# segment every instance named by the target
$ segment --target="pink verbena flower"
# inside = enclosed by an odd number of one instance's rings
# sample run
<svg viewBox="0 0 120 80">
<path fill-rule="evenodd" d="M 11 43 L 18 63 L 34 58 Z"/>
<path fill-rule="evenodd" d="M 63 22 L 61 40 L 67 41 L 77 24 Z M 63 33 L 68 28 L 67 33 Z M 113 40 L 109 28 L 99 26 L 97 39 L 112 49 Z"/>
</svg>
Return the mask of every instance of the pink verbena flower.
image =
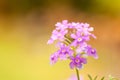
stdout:
<svg viewBox="0 0 120 80">
<path fill-rule="evenodd" d="M 51 37 L 48 41 L 48 42 L 46 43 L 51 44 L 56 40 L 63 41 L 64 39 L 64 35 L 67 34 L 67 30 L 63 30 L 59 31 L 57 30 L 53 30 Z"/>
<path fill-rule="evenodd" d="M 73 51 L 74 50 L 70 49 L 70 47 L 63 44 L 64 45 L 61 45 L 59 50 L 57 52 L 59 56 L 59 57 L 61 60 L 65 60 L 69 57 L 73 55 Z"/>
<path fill-rule="evenodd" d="M 71 59 L 70 66 L 71 69 L 76 68 L 81 69 L 83 66 L 82 65 L 87 63 L 87 61 L 84 57 L 83 59 L 79 54 L 74 57 L 73 56 L 69 59 Z"/>
<path fill-rule="evenodd" d="M 86 48 L 86 52 L 88 56 L 91 56 L 95 58 L 96 59 L 98 59 L 98 55 L 97 54 L 96 49 L 92 48 L 89 44 Z"/>
<path fill-rule="evenodd" d="M 55 53 L 50 56 L 50 60 L 51 64 L 55 64 L 58 60 L 58 55 L 56 51 Z"/>
<path fill-rule="evenodd" d="M 95 58 L 96 60 L 98 57 L 96 50 L 96 49 L 93 48 L 87 43 L 90 39 L 90 37 L 96 38 L 96 36 L 94 34 L 90 33 L 94 30 L 92 26 L 91 28 L 90 25 L 86 23 L 72 22 L 70 23 L 66 20 L 61 21 L 63 22 L 58 22 L 58 23 L 54 25 L 56 26 L 55 30 L 53 30 L 52 34 L 49 40 L 48 39 L 48 44 L 52 44 L 55 40 L 56 41 L 59 43 L 58 49 L 59 48 L 53 55 L 52 54 L 50 59 L 52 64 L 56 63 L 59 60 L 67 60 L 67 59 L 71 61 L 70 63 L 70 67 L 71 69 L 76 68 L 80 69 L 84 66 L 82 65 L 87 63 L 87 58 L 89 56 L 91 56 Z M 86 55 L 87 57 L 85 57 Z"/>
<path fill-rule="evenodd" d="M 63 20 L 61 24 L 61 22 L 58 22 L 54 25 L 56 26 L 56 30 L 64 30 L 68 28 L 68 21 L 67 20 Z"/>
<path fill-rule="evenodd" d="M 91 32 L 95 29 L 93 27 L 89 27 L 91 26 L 87 23 L 81 23 L 77 26 L 76 27 L 77 31 L 82 32 L 83 35 L 91 35 L 91 33 L 89 32 Z"/>
<path fill-rule="evenodd" d="M 76 34 L 71 34 L 71 38 L 75 39 L 74 40 L 72 43 L 73 46 L 81 45 L 83 42 L 84 44 L 84 42 L 89 40 L 89 36 L 85 35 L 87 36 L 80 35 L 82 34 L 80 32 L 76 32 Z"/>
</svg>

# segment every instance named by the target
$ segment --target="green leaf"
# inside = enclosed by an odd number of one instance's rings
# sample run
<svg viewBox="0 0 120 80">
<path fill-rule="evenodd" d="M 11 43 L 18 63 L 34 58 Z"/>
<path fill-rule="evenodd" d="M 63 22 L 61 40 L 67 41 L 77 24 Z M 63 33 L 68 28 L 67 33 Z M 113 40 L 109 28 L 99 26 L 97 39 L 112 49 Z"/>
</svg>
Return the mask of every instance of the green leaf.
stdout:
<svg viewBox="0 0 120 80">
<path fill-rule="evenodd" d="M 104 80 L 105 77 L 102 77 L 101 80 Z"/>
<path fill-rule="evenodd" d="M 88 74 L 89 79 L 92 80 L 92 79 L 91 75 Z"/>
<path fill-rule="evenodd" d="M 98 76 L 97 76 L 93 79 L 96 80 Z"/>
</svg>

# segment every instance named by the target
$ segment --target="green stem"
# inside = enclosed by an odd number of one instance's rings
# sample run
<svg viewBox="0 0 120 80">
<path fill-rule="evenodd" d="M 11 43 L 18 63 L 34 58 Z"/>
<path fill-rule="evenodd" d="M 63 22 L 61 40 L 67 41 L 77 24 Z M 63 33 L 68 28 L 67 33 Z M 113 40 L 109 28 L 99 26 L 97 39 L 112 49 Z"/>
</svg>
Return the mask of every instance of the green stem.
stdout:
<svg viewBox="0 0 120 80">
<path fill-rule="evenodd" d="M 80 80 L 79 74 L 79 70 L 76 68 L 77 79 Z"/>
<path fill-rule="evenodd" d="M 71 43 L 71 40 L 70 39 L 65 37 L 66 40 L 70 43 Z"/>
</svg>

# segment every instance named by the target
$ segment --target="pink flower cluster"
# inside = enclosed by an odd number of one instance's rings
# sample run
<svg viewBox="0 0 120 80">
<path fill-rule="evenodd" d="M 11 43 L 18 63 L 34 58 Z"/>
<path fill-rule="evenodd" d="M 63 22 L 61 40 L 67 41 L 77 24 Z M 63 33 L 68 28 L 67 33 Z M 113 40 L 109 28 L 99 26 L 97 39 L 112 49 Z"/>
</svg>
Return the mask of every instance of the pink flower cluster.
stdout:
<svg viewBox="0 0 120 80">
<path fill-rule="evenodd" d="M 57 22 L 56 27 L 53 31 L 51 36 L 47 43 L 50 44 L 51 44 L 55 41 L 57 41 L 57 44 L 59 48 L 60 49 L 55 52 L 55 53 L 51 55 L 50 59 L 52 64 L 56 63 L 59 60 L 65 60 L 69 59 L 70 60 L 70 64 L 69 64 L 71 69 L 76 68 L 80 69 L 84 66 L 82 65 L 87 63 L 87 57 L 90 56 L 94 57 L 96 60 L 98 57 L 98 56 L 96 52 L 96 49 L 92 48 L 91 45 L 90 45 L 87 43 L 90 39 L 90 37 L 96 38 L 96 36 L 94 34 L 90 33 L 94 30 L 92 26 L 91 28 L 90 25 L 86 23 L 82 23 L 76 22 L 78 23 L 72 22 L 70 23 L 66 20 L 61 21 L 63 22 Z"/>
</svg>

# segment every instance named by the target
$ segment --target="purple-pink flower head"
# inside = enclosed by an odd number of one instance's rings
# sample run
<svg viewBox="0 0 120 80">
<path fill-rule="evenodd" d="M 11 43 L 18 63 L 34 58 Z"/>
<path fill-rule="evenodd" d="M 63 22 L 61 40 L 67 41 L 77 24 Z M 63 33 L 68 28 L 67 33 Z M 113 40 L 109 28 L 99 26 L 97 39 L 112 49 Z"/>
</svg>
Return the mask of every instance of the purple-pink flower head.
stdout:
<svg viewBox="0 0 120 80">
<path fill-rule="evenodd" d="M 89 56 L 93 56 L 96 60 L 98 57 L 96 50 L 97 49 L 94 49 L 86 42 L 90 41 L 90 37 L 96 38 L 96 36 L 92 33 L 90 33 L 94 30 L 92 26 L 91 28 L 90 25 L 86 23 L 72 22 L 71 23 L 66 20 L 61 21 L 63 22 L 58 22 L 54 25 L 56 26 L 52 33 L 51 37 L 50 38 L 47 43 L 50 44 L 51 44 L 55 41 L 57 41 L 57 45 L 59 43 L 58 49 L 53 55 L 52 54 L 50 59 L 52 64 L 56 63 L 59 60 L 69 60 L 71 61 L 70 64 L 71 69 L 76 68 L 80 69 L 84 66 L 83 65 L 87 63 L 87 58 Z M 87 57 L 83 57 L 86 55 Z"/>
<path fill-rule="evenodd" d="M 56 40 L 63 41 L 64 39 L 64 35 L 67 34 L 67 30 L 63 30 L 59 31 L 57 30 L 53 30 L 51 37 L 48 41 L 48 42 L 46 43 L 51 44 Z"/>
<path fill-rule="evenodd" d="M 69 58 L 71 59 L 70 66 L 71 69 L 76 68 L 81 69 L 83 66 L 82 65 L 87 63 L 87 60 L 86 59 L 81 57 L 80 55 L 77 55 L 74 57 Z"/>
<path fill-rule="evenodd" d="M 91 28 L 90 25 L 86 23 L 80 23 L 79 26 L 76 27 L 77 31 L 83 32 L 81 33 L 85 35 L 90 35 L 91 33 L 90 32 L 94 30 L 92 26 Z"/>
<path fill-rule="evenodd" d="M 58 22 L 54 25 L 56 26 L 56 30 L 64 30 L 68 28 L 68 21 L 67 20 L 63 20 L 61 24 L 61 22 Z"/>
<path fill-rule="evenodd" d="M 88 56 L 91 56 L 95 58 L 96 59 L 98 59 L 98 55 L 97 54 L 96 49 L 92 48 L 91 46 L 87 46 L 86 48 L 86 52 Z"/>
<path fill-rule="evenodd" d="M 55 53 L 51 55 L 50 59 L 50 63 L 53 64 L 55 64 L 58 60 L 58 55 L 56 51 Z"/>
<path fill-rule="evenodd" d="M 61 45 L 59 50 L 57 51 L 60 59 L 63 60 L 65 60 L 69 57 L 73 55 L 73 52 L 70 48 L 70 47 L 63 44 L 64 45 Z"/>
<path fill-rule="evenodd" d="M 71 34 L 71 38 L 75 39 L 74 40 L 72 43 L 73 47 L 74 46 L 80 45 L 86 41 L 90 40 L 89 39 L 89 36 L 85 35 L 87 36 L 84 36 L 79 32 L 77 30 L 76 34 Z"/>
<path fill-rule="evenodd" d="M 80 46 L 76 48 L 76 53 L 80 54 L 85 52 L 86 51 L 87 43 L 85 42 L 81 44 L 80 45 Z"/>
</svg>

